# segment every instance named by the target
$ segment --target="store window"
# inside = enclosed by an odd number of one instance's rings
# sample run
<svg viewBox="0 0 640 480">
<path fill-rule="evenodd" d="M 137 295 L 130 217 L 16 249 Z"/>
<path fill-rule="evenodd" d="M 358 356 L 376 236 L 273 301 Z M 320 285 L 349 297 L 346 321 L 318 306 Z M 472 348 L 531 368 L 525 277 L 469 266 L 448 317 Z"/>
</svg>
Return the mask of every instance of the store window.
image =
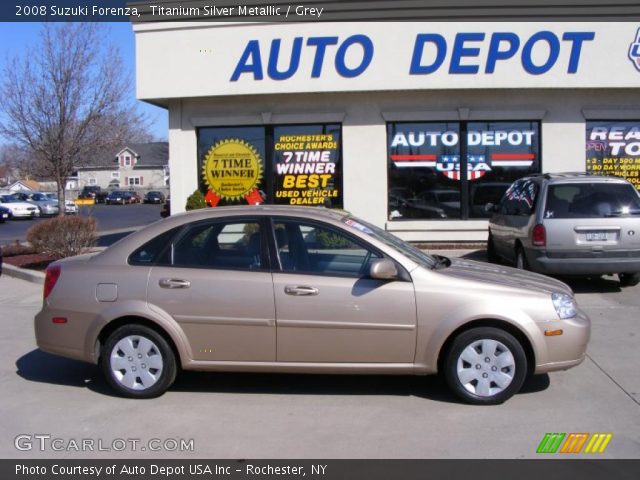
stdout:
<svg viewBox="0 0 640 480">
<path fill-rule="evenodd" d="M 205 196 L 207 203 L 212 206 L 265 203 L 294 205 L 342 207 L 341 124 L 312 124 L 308 125 L 283 125 L 260 127 L 205 127 L 198 130 L 199 188 Z"/>
<path fill-rule="evenodd" d="M 486 207 L 489 203 L 497 204 L 511 183 L 522 176 L 540 171 L 539 122 L 416 122 L 412 123 L 391 123 L 387 124 L 388 150 L 388 214 L 390 220 L 415 219 L 451 219 L 488 218 L 490 214 Z"/>
<path fill-rule="evenodd" d="M 638 189 L 640 189 L 640 120 L 638 121 L 588 121 L 586 125 L 586 171 L 594 174 L 619 176 L 627 179 Z"/>
</svg>

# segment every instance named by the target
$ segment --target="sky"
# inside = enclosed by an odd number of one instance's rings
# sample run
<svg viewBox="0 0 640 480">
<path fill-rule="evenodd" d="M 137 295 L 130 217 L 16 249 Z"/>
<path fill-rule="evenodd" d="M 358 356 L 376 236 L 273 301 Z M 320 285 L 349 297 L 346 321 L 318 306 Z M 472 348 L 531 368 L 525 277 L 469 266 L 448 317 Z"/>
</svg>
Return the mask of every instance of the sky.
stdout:
<svg viewBox="0 0 640 480">
<path fill-rule="evenodd" d="M 41 23 L 27 23 L 23 22 L 15 23 L 0 22 L 0 74 L 4 70 L 7 60 L 16 56 L 28 54 L 29 50 L 36 47 L 38 43 L 38 35 L 41 27 Z M 135 40 L 131 24 L 127 22 L 104 23 L 108 37 L 104 40 L 117 46 L 120 50 L 125 67 L 131 74 L 133 87 L 135 87 Z M 151 133 L 158 139 L 166 140 L 168 136 L 168 115 L 167 110 L 139 101 L 137 103 L 139 110 L 147 115 L 151 122 Z M 131 88 L 131 95 L 135 96 L 135 88 Z M 0 136 L 0 144 L 7 141 Z"/>
</svg>

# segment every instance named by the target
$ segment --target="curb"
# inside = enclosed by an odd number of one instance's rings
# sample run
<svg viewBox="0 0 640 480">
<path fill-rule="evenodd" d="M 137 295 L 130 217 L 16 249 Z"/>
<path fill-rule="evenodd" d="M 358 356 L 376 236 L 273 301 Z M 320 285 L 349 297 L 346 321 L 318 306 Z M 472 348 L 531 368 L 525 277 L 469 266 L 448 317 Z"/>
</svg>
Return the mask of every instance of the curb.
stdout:
<svg viewBox="0 0 640 480">
<path fill-rule="evenodd" d="M 42 285 L 44 283 L 45 275 L 44 273 L 21 268 L 8 264 L 5 262 L 2 267 L 2 274 L 7 276 L 24 280 L 33 283 Z"/>
</svg>

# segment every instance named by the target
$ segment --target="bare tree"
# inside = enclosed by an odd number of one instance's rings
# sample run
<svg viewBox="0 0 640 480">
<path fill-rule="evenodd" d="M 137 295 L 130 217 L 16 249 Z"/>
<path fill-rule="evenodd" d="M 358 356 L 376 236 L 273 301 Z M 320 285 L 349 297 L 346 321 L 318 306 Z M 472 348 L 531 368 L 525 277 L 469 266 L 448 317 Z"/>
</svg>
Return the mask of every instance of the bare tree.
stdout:
<svg viewBox="0 0 640 480">
<path fill-rule="evenodd" d="M 0 121 L 0 134 L 25 147 L 31 156 L 38 175 L 56 180 L 60 201 L 64 204 L 66 179 L 93 154 L 129 141 L 131 136 L 147 130 L 147 120 L 136 111 L 131 92 L 131 81 L 126 77 L 121 57 L 117 49 L 105 42 L 105 26 L 97 23 L 45 23 L 42 28 L 38 47 L 29 50 L 36 53 L 14 58 L 5 68 L 0 89 L 0 107 L 6 115 L 6 121 Z"/>
<path fill-rule="evenodd" d="M 34 171 L 35 167 L 28 151 L 22 146 L 15 143 L 9 143 L 11 144 L 0 145 L 0 166 L 7 175 L 12 179 L 17 178 L 31 177 L 35 175 Z"/>
</svg>

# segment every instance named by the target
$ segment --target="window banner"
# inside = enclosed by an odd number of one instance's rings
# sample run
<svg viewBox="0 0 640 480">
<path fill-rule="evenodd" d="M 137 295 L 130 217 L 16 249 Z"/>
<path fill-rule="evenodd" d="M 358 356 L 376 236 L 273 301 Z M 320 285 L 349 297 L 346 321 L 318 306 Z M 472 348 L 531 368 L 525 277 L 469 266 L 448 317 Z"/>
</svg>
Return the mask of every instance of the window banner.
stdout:
<svg viewBox="0 0 640 480">
<path fill-rule="evenodd" d="M 594 174 L 619 176 L 625 178 L 640 190 L 640 121 L 588 121 L 586 135 L 586 171 Z"/>
<path fill-rule="evenodd" d="M 263 163 L 256 149 L 246 142 L 239 139 L 226 139 L 218 142 L 211 148 L 204 158 L 202 175 L 208 190 L 204 200 L 211 206 L 216 206 L 221 199 L 229 201 L 244 199 L 250 204 L 258 204 L 264 202 L 258 190 L 258 185 L 263 175 Z"/>
<path fill-rule="evenodd" d="M 341 190 L 340 142 L 340 126 L 314 126 L 276 127 L 274 131 L 274 164 L 275 188 L 274 203 L 279 204 L 336 207 L 342 205 Z"/>
</svg>

